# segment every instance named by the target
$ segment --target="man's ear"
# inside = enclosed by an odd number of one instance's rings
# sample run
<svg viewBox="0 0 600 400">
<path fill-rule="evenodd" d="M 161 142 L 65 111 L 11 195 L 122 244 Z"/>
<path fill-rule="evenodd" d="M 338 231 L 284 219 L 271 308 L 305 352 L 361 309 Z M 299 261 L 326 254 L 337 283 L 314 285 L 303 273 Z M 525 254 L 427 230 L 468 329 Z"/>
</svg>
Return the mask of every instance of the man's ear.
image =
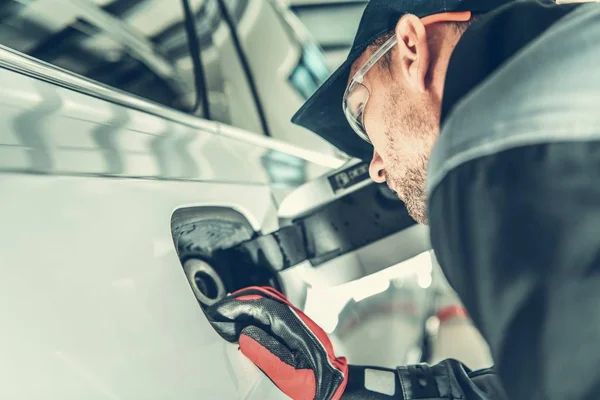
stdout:
<svg viewBox="0 0 600 400">
<path fill-rule="evenodd" d="M 425 26 L 417 16 L 410 14 L 406 14 L 400 18 L 395 29 L 395 33 L 398 43 L 400 66 L 401 72 L 409 84 L 417 90 L 422 91 L 426 91 L 426 79 L 429 67 L 430 54 Z"/>
</svg>

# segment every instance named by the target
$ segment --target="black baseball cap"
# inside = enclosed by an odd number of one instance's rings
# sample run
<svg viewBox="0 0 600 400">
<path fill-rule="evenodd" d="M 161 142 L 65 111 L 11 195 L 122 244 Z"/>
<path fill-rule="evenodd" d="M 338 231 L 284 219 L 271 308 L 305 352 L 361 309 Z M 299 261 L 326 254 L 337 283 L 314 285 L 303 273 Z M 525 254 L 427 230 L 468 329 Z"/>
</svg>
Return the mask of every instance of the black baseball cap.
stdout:
<svg viewBox="0 0 600 400">
<path fill-rule="evenodd" d="M 430 15 L 446 12 L 454 12 L 469 11 L 475 14 L 488 12 L 515 0 L 370 0 L 363 13 L 354 41 L 347 59 L 307 101 L 292 118 L 292 122 L 316 133 L 344 152 L 351 156 L 367 160 L 372 157 L 372 146 L 356 135 L 348 123 L 342 109 L 342 101 L 349 77 L 351 66 L 374 41 L 383 34 L 394 30 L 398 20 L 405 14 L 413 14 L 420 18 Z"/>
</svg>

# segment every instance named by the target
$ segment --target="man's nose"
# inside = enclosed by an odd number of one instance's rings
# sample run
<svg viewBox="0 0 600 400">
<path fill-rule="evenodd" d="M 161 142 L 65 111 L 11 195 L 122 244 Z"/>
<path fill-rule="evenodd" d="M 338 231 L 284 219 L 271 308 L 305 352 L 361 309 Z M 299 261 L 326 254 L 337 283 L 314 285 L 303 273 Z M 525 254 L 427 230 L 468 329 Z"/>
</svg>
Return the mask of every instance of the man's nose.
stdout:
<svg viewBox="0 0 600 400">
<path fill-rule="evenodd" d="M 369 167 L 369 173 L 370 177 L 374 182 L 379 183 L 384 183 L 386 179 L 385 178 L 385 172 L 382 158 L 380 156 L 375 150 Z"/>
</svg>

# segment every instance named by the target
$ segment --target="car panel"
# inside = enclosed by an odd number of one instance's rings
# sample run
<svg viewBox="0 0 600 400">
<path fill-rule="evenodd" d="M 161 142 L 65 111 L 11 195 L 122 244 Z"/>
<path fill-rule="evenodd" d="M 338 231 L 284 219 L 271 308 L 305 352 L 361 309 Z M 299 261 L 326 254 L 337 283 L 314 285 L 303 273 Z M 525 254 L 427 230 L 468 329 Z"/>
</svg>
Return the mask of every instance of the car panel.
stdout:
<svg viewBox="0 0 600 400">
<path fill-rule="evenodd" d="M 0 46 L 0 67 L 0 79 L 5 82 L 3 91 L 0 95 L 0 112 L 4 115 L 0 123 L 6 125 L 5 134 L 0 136 L 4 156 L 0 161 L 0 169 L 65 174 L 95 174 L 163 179 L 212 180 L 239 182 L 267 183 L 272 175 L 272 164 L 267 161 L 275 153 L 280 154 L 278 165 L 289 163 L 296 170 L 298 164 L 311 165 L 306 180 L 343 163 L 343 159 L 323 155 L 270 139 L 184 114 L 65 71 Z M 58 152 L 67 154 L 60 158 L 60 166 L 52 161 Z M 217 151 L 224 146 L 229 150 L 223 153 Z M 39 78 L 30 80 L 27 75 Z"/>
<path fill-rule="evenodd" d="M 323 82 L 329 73 L 320 49 L 306 34 L 298 35 L 284 8 L 271 1 L 255 0 L 208 0 L 191 2 L 196 28 L 207 98 L 208 104 L 209 116 L 192 110 L 197 96 L 194 75 L 195 64 L 191 58 L 182 6 L 155 0 L 116 0 L 103 6 L 82 0 L 38 0 L 30 4 L 9 0 L 1 5 L 0 43 L 32 56 L 94 80 L 146 98 L 171 108 L 191 113 L 244 129 L 258 136 L 271 136 L 309 150 L 334 156 L 340 154 L 331 145 L 313 133 L 290 122 L 291 117 L 311 90 Z"/>
<path fill-rule="evenodd" d="M 122 399 L 127 398 L 162 399 L 166 398 L 197 399 L 210 392 L 212 398 L 237 398 L 235 365 L 225 355 L 224 343 L 208 323 L 196 302 L 184 275 L 174 247 L 169 224 L 172 212 L 183 205 L 203 206 L 230 205 L 260 224 L 273 212 L 268 186 L 116 179 L 95 177 L 51 176 L 26 174 L 0 174 L 0 218 L 7 229 L 0 230 L 0 238 L 3 270 L 0 306 L 4 321 L 0 368 L 4 383 L 0 386 L 0 397 L 15 399 Z"/>
<path fill-rule="evenodd" d="M 232 134 L 218 124 L 197 119 L 95 83 L 5 49 L 0 49 L 2 91 L 0 95 L 0 219 L 4 228 L 0 230 L 0 251 L 3 267 L 1 312 L 7 322 L 1 346 L 0 374 L 5 378 L 0 388 L 1 398 L 24 399 L 84 399 L 163 398 L 196 399 L 208 393 L 214 398 L 282 399 L 282 393 L 246 360 L 241 360 L 236 345 L 225 344 L 208 323 L 187 282 L 171 236 L 170 219 L 175 210 L 193 207 L 226 207 L 243 214 L 255 231 L 274 231 L 278 226 L 276 207 L 270 186 L 275 167 L 296 168 L 302 172 L 311 162 L 292 146 L 236 130 Z M 279 179 L 279 184 L 293 188 L 299 181 Z M 281 156 L 273 166 L 264 161 Z"/>
</svg>

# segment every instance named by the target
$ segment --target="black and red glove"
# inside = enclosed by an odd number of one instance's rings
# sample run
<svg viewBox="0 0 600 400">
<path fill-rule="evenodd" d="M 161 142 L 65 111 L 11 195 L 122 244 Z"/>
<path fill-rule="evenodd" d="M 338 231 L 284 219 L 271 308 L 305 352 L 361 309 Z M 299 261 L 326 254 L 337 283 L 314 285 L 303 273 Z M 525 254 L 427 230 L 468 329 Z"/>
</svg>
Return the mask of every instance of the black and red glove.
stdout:
<svg viewBox="0 0 600 400">
<path fill-rule="evenodd" d="M 207 309 L 206 313 L 209 320 L 220 335 L 229 342 L 238 342 L 241 351 L 247 357 L 271 379 L 277 387 L 294 400 L 314 399 L 319 400 L 340 399 L 346 387 L 348 376 L 348 366 L 345 358 L 335 356 L 333 347 L 326 333 L 300 310 L 296 308 L 279 292 L 271 288 L 253 287 L 236 292 Z"/>
<path fill-rule="evenodd" d="M 326 333 L 301 311 L 293 306 L 282 294 L 271 288 L 251 287 L 234 293 L 207 309 L 207 317 L 218 333 L 229 342 L 238 342 L 241 351 L 271 379 L 277 387 L 294 400 L 398 400 L 455 398 L 479 400 L 503 399 L 507 398 L 493 370 L 471 372 L 456 360 L 446 360 L 433 366 L 423 364 L 404 366 L 393 369 L 365 366 L 348 365 L 345 358 L 335 356 L 332 345 Z"/>
</svg>

